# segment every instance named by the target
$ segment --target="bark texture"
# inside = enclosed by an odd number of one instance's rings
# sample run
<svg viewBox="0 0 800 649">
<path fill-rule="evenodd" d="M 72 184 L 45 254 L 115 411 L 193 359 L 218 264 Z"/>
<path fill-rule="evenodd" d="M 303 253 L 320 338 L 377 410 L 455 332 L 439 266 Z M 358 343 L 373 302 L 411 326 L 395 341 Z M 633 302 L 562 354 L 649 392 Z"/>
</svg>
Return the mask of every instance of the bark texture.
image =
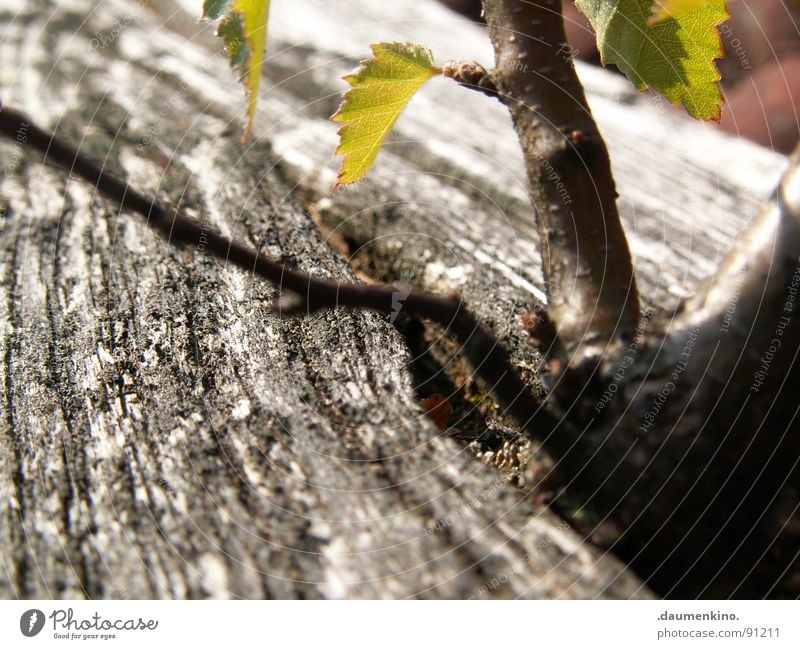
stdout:
<svg viewBox="0 0 800 649">
<path fill-rule="evenodd" d="M 583 540 L 538 501 L 536 447 L 516 440 L 479 398 L 481 389 L 452 357 L 452 348 L 412 322 L 394 324 L 375 314 L 335 311 L 284 321 L 269 312 L 275 289 L 192 251 L 175 251 L 140 223 L 10 143 L 2 143 L 2 253 L 0 257 L 0 381 L 3 385 L 0 586 L 5 597 L 635 597 L 650 593 L 620 562 Z M 529 223 L 523 166 L 505 110 L 452 85 L 434 83 L 399 125 L 396 137 L 369 180 L 342 193 L 333 192 L 335 127 L 327 122 L 343 85 L 335 80 L 364 55 L 368 39 L 423 41 L 446 58 L 491 60 L 488 42 L 480 31 L 426 1 L 329 7 L 303 1 L 276 6 L 267 87 L 250 147 L 239 146 L 241 92 L 207 29 L 194 23 L 195 2 L 159 4 L 151 10 L 124 0 L 60 3 L 34 0 L 2 9 L 2 95 L 141 188 L 170 200 L 232 236 L 319 276 L 352 278 L 352 268 L 379 279 L 408 281 L 433 291 L 460 290 L 468 304 L 509 348 L 532 382 L 540 360 L 517 325 L 519 314 L 535 309 L 544 296 L 534 225 Z M 616 150 L 633 250 L 649 297 L 673 305 L 705 275 L 775 179 L 784 161 L 779 156 L 664 121 L 664 132 L 633 151 L 638 129 L 651 128 L 659 107 L 640 102 L 611 76 L 586 71 L 598 116 Z M 441 435 L 416 404 L 434 389 L 445 392 L 457 408 L 450 436 Z M 686 148 L 664 146 L 677 136 L 728 151 L 716 161 Z M 691 169 L 694 187 L 661 173 L 664 164 Z M 647 145 L 663 154 L 658 168 L 641 165 Z M 722 164 L 732 150 L 748 156 L 737 168 Z M 495 441 L 466 444 L 455 439 L 481 436 Z"/>
<path fill-rule="evenodd" d="M 525 156 L 525 162 L 539 229 L 548 295 L 548 314 L 558 335 L 555 347 L 571 364 L 595 363 L 619 341 L 631 342 L 639 319 L 639 300 L 631 257 L 616 205 L 617 195 L 608 152 L 592 116 L 583 89 L 575 73 L 564 28 L 561 0 L 521 2 L 514 0 L 487 0 L 484 4 L 488 30 L 496 51 L 496 67 L 491 77 L 510 109 Z"/>
</svg>

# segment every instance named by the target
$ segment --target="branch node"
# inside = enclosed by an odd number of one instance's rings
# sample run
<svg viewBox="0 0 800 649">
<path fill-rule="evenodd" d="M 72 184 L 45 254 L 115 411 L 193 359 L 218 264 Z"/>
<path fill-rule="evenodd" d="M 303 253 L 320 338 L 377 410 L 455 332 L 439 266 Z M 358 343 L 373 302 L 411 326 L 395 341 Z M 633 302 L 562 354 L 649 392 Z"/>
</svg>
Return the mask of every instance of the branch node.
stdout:
<svg viewBox="0 0 800 649">
<path fill-rule="evenodd" d="M 452 79 L 461 85 L 469 89 L 476 90 L 494 98 L 498 99 L 501 103 L 505 103 L 503 97 L 499 94 L 491 74 L 481 65 L 476 62 L 450 61 L 445 64 L 442 69 L 442 73 L 444 77 Z"/>
</svg>

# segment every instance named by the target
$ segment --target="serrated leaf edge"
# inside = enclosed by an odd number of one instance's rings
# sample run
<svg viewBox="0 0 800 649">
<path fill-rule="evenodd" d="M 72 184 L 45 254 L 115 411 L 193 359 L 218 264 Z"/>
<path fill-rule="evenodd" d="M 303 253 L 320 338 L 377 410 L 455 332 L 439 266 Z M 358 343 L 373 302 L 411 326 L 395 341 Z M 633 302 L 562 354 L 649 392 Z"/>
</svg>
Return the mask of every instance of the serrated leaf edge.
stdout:
<svg viewBox="0 0 800 649">
<path fill-rule="evenodd" d="M 722 115 L 722 110 L 725 103 L 725 97 L 721 87 L 721 72 L 716 62 L 725 55 L 722 37 L 719 26 L 731 18 L 727 5 L 728 0 L 724 0 L 723 4 L 725 13 L 719 21 L 713 25 L 717 38 L 717 53 L 712 57 L 711 62 L 716 73 L 714 83 L 717 87 L 719 98 L 716 114 L 708 117 L 698 117 L 692 114 L 681 100 L 673 101 L 657 89 L 645 83 L 636 83 L 625 74 L 636 90 L 642 92 L 650 89 L 659 96 L 667 100 L 671 105 L 681 108 L 690 116 L 699 120 L 720 123 Z M 669 13 L 659 17 L 656 10 L 660 4 L 654 0 L 651 8 L 652 14 L 647 23 L 648 27 L 652 27 L 672 17 Z M 601 66 L 606 67 L 609 63 L 599 51 Z"/>
<path fill-rule="evenodd" d="M 342 113 L 347 105 L 349 96 L 356 88 L 359 76 L 368 66 L 372 62 L 378 57 L 381 50 L 386 49 L 390 46 L 417 46 L 424 50 L 429 60 L 434 61 L 433 52 L 428 48 L 419 44 L 407 42 L 393 41 L 369 44 L 373 56 L 359 61 L 359 65 L 354 71 L 340 77 L 352 86 L 344 92 L 340 105 L 330 119 L 342 125 L 336 130 L 339 142 L 335 150 L 335 155 L 348 155 L 342 151 L 343 136 L 351 124 L 343 123 Z M 353 181 L 343 182 L 341 180 L 344 173 L 344 161 L 337 175 L 337 181 L 335 188 L 356 182 L 368 172 Z M 435 76 L 442 73 L 442 68 L 431 63 L 431 74 L 426 81 Z M 394 120 L 378 140 L 380 147 L 389 131 L 394 126 Z"/>
</svg>

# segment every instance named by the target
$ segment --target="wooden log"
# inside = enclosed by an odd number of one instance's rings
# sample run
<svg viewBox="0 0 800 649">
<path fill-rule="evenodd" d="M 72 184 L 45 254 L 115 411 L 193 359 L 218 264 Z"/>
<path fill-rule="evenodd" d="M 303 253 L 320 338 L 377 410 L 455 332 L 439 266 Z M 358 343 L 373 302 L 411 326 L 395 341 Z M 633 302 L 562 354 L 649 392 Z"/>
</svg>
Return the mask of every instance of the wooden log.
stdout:
<svg viewBox="0 0 800 649">
<path fill-rule="evenodd" d="M 647 597 L 651 595 L 619 561 L 593 547 L 543 505 L 533 479 L 542 466 L 531 442 L 516 440 L 510 422 L 488 409 L 481 389 L 432 329 L 367 313 L 325 312 L 304 319 L 280 320 L 269 310 L 275 290 L 194 250 L 174 250 L 140 222 L 13 143 L 2 142 L 1 151 L 0 383 L 3 387 L 0 490 L 0 593 L 7 597 L 583 597 Z M 435 80 L 414 100 L 369 180 L 343 192 L 333 191 L 335 127 L 328 122 L 344 84 L 338 80 L 376 40 L 417 40 L 432 46 L 438 57 L 492 59 L 482 30 L 427 0 L 382 3 L 275 2 L 266 86 L 251 144 L 240 145 L 242 94 L 207 26 L 195 24 L 196 1 L 150 7 L 130 0 L 10 2 L 1 11 L 0 97 L 71 140 L 132 184 L 178 204 L 210 225 L 317 275 L 352 279 L 354 270 L 375 279 L 404 279 L 433 290 L 456 290 L 509 348 L 532 382 L 538 361 L 517 321 L 543 297 L 537 247 L 519 154 L 505 109 L 454 85 Z M 601 126 L 607 133 L 643 294 L 672 304 L 710 270 L 779 175 L 784 158 L 692 125 L 627 89 L 624 81 L 602 71 L 581 69 Z M 417 404 L 443 388 L 456 410 L 450 433 L 441 435 Z"/>
</svg>

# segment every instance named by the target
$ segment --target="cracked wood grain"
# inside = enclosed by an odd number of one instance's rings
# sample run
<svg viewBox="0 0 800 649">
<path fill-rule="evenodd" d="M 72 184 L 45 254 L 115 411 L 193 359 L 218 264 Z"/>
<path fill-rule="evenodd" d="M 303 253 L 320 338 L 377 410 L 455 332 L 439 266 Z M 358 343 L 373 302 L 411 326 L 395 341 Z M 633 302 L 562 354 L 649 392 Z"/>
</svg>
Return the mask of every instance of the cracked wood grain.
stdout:
<svg viewBox="0 0 800 649">
<path fill-rule="evenodd" d="M 16 168 L 2 176 L 3 227 L 0 269 L 4 406 L 0 511 L 4 565 L 0 587 L 6 595 L 24 597 L 646 597 L 649 592 L 616 560 L 592 548 L 537 502 L 530 490 L 512 488 L 456 441 L 440 436 L 418 406 L 404 341 L 385 318 L 372 313 L 323 312 L 302 320 L 280 320 L 271 311 L 275 290 L 192 250 L 177 251 L 79 182 L 66 179 L 8 143 L 1 150 Z M 225 62 L 159 26 L 161 22 L 132 2 L 74 3 L 66 7 L 38 0 L 4 8 L 2 93 L 125 179 L 171 201 L 198 219 L 314 275 L 347 280 L 353 277 L 346 261 L 335 256 L 293 193 L 294 184 L 265 138 L 243 151 L 236 136 L 233 79 L 227 88 Z M 99 49 L 90 42 L 128 11 L 134 18 L 116 40 Z"/>
</svg>

